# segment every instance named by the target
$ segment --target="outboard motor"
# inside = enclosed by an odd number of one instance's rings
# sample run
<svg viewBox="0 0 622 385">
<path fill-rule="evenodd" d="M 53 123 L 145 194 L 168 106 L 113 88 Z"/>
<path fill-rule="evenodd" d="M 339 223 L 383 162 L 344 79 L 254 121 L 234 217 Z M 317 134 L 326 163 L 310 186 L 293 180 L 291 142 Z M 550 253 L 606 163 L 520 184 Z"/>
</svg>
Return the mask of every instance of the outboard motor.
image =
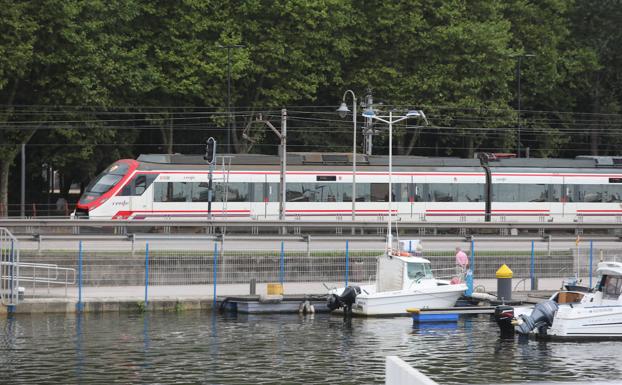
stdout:
<svg viewBox="0 0 622 385">
<path fill-rule="evenodd" d="M 551 300 L 550 300 L 536 304 L 530 316 L 522 315 L 520 317 L 521 323 L 520 321 L 516 327 L 516 331 L 521 334 L 528 334 L 538 327 L 543 335 L 552 324 L 555 314 L 558 309 L 558 304 Z"/>
<path fill-rule="evenodd" d="M 515 327 L 513 321 L 515 320 L 514 315 L 514 307 L 505 305 L 500 305 L 495 308 L 494 318 L 498 325 L 500 329 L 501 338 L 504 339 L 513 338 L 515 333 Z"/>
<path fill-rule="evenodd" d="M 352 306 L 354 303 L 357 295 L 361 293 L 360 287 L 356 286 L 347 286 L 344 290 L 341 296 L 334 294 L 330 294 L 327 299 L 327 308 L 331 311 L 343 307 L 344 309 L 344 316 L 351 315 L 352 311 Z"/>
</svg>

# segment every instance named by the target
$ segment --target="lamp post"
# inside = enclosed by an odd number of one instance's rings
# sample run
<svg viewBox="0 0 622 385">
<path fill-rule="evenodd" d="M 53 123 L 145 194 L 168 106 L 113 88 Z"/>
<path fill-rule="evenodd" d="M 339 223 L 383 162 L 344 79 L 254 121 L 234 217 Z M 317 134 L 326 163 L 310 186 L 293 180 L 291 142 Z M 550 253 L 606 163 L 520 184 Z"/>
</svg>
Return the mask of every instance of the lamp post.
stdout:
<svg viewBox="0 0 622 385">
<path fill-rule="evenodd" d="M 387 124 L 389 128 L 389 184 L 388 199 L 389 199 L 387 231 L 387 250 L 390 251 L 392 244 L 392 228 L 391 224 L 392 218 L 392 128 L 393 124 L 407 119 L 413 117 L 418 117 L 424 120 L 427 125 L 427 120 L 422 110 L 412 110 L 401 116 L 394 116 L 391 110 L 388 116 L 378 116 L 372 108 L 368 108 L 362 114 L 364 117 L 374 119 Z"/>
<path fill-rule="evenodd" d="M 519 54 L 513 57 L 517 58 L 517 112 L 518 119 L 517 132 L 517 157 L 520 158 L 521 156 L 521 68 L 522 58 L 527 57 L 534 57 L 534 54 Z"/>
<path fill-rule="evenodd" d="M 352 90 L 346 90 L 342 98 L 342 102 L 339 108 L 336 110 L 341 118 L 345 118 L 350 111 L 347 106 L 345 102 L 346 97 L 349 92 L 352 96 L 353 100 L 353 107 L 352 111 L 353 115 L 353 153 L 352 168 L 353 166 L 352 175 L 352 221 L 354 222 L 356 218 L 356 213 L 355 209 L 356 203 L 356 179 L 357 145 L 356 137 L 357 125 L 357 118 L 356 105 L 357 101 L 356 96 Z"/>
</svg>

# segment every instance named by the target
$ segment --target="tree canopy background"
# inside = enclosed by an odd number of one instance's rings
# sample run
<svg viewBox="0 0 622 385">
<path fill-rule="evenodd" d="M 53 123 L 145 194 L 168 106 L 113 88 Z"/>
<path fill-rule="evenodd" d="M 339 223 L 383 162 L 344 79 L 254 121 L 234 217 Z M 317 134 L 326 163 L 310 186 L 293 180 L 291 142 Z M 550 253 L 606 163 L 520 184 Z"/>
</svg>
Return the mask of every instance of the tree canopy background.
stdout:
<svg viewBox="0 0 622 385">
<path fill-rule="evenodd" d="M 194 0 L 160 1 L 116 0 L 43 0 L 35 2 L 0 0 L 0 207 L 18 199 L 19 169 L 15 167 L 22 143 L 27 147 L 29 202 L 49 201 L 49 170 L 56 170 L 62 178 L 61 194 L 67 196 L 71 182 L 86 183 L 112 161 L 148 152 L 202 153 L 206 137 L 214 136 L 222 146 L 230 137 L 232 152 L 277 153 L 277 138 L 263 128 L 249 124 L 260 115 L 278 124 L 281 108 L 288 108 L 288 146 L 290 151 L 352 151 L 351 119 L 340 120 L 334 112 L 346 89 L 352 89 L 361 101 L 370 91 L 380 110 L 415 108 L 425 110 L 430 126 L 396 126 L 394 143 L 397 154 L 472 157 L 476 151 L 517 152 L 517 127 L 521 125 L 521 146 L 537 157 L 573 157 L 580 154 L 619 154 L 622 69 L 622 9 L 618 0 L 506 0 L 448 0 L 352 1 L 330 0 L 232 1 Z M 375 154 L 387 153 L 387 134 L 379 127 L 373 144 Z M 251 127 L 252 144 L 242 139 L 243 128 Z M 232 114 L 228 114 L 227 82 L 230 78 Z M 520 112 L 518 80 L 520 72 Z"/>
</svg>

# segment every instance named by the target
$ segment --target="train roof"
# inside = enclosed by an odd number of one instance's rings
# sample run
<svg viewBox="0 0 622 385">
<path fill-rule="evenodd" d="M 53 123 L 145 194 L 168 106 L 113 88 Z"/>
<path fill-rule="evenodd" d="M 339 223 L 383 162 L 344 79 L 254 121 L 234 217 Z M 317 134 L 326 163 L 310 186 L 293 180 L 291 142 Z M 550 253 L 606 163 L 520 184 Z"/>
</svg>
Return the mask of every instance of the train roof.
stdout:
<svg viewBox="0 0 622 385">
<path fill-rule="evenodd" d="M 527 169 L 544 168 L 549 169 L 622 168 L 622 157 L 588 156 L 579 156 L 574 159 L 546 158 L 504 158 L 485 161 L 490 168 L 518 169 Z M 470 158 L 406 156 L 396 155 L 393 159 L 393 166 L 398 167 L 454 167 L 461 168 L 467 167 L 481 168 L 481 163 L 479 159 Z M 347 167 L 352 165 L 352 153 L 315 153 L 293 152 L 287 154 L 287 160 L 288 166 L 305 166 L 309 165 Z M 166 154 L 142 154 L 136 159 L 141 162 L 155 165 L 188 165 L 205 166 L 206 162 L 202 155 Z M 222 164 L 222 159 L 234 166 L 250 165 L 255 166 L 280 166 L 280 157 L 275 155 L 253 154 L 232 154 L 230 155 L 219 155 L 218 163 Z M 357 154 L 357 165 L 361 166 L 380 167 L 388 167 L 389 157 L 385 155 L 373 155 Z"/>
<path fill-rule="evenodd" d="M 351 153 L 287 153 L 287 166 L 323 165 L 328 166 L 351 166 L 353 157 Z M 436 166 L 445 167 L 480 167 L 480 161 L 476 159 L 444 158 L 434 158 L 410 156 L 393 156 L 393 165 L 397 167 L 411 166 L 432 167 Z M 173 165 L 205 165 L 206 163 L 202 155 L 162 154 L 142 154 L 136 159 L 140 162 L 147 163 Z M 231 155 L 219 155 L 218 164 L 224 160 L 232 165 L 269 165 L 276 166 L 280 165 L 280 157 L 275 155 L 249 154 L 233 154 Z M 388 166 L 389 156 L 377 155 L 368 156 L 363 154 L 357 154 L 357 164 L 361 166 Z"/>
</svg>

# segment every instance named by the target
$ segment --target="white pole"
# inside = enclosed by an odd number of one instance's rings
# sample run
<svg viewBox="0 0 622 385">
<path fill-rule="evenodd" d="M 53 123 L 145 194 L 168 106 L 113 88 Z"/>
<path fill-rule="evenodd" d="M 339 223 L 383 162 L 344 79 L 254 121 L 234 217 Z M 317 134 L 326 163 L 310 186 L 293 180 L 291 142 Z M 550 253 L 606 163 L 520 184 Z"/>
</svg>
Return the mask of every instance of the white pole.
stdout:
<svg viewBox="0 0 622 385">
<path fill-rule="evenodd" d="M 282 147 L 281 172 L 281 198 L 280 217 L 281 222 L 286 219 L 286 187 L 287 154 L 286 140 L 287 136 L 287 112 L 285 108 L 281 110 L 281 143 Z"/>
<path fill-rule="evenodd" d="M 392 246 L 392 224 L 391 226 L 392 218 L 392 126 L 393 122 L 392 117 L 392 110 L 389 113 L 389 190 L 388 195 L 389 201 L 388 214 L 387 245 L 387 249 L 390 250 Z"/>
<path fill-rule="evenodd" d="M 354 223 L 356 216 L 355 208 L 356 204 L 356 161 L 357 150 L 356 145 L 356 136 L 357 122 L 356 97 L 353 92 L 353 119 L 354 125 L 353 130 L 354 128 L 353 137 L 353 172 L 352 195 L 352 220 Z"/>
</svg>

